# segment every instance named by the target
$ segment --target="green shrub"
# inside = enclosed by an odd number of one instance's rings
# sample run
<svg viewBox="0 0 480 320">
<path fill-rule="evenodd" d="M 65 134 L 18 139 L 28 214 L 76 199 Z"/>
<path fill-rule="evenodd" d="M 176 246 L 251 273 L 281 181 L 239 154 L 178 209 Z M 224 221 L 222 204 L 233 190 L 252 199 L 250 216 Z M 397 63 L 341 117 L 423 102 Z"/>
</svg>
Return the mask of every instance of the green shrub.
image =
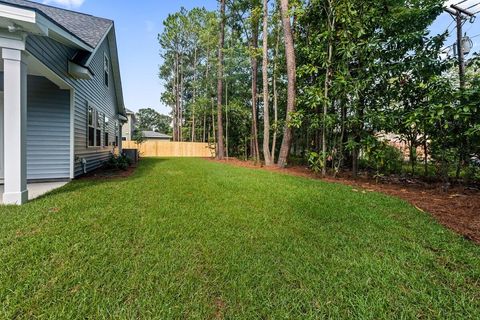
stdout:
<svg viewBox="0 0 480 320">
<path fill-rule="evenodd" d="M 111 154 L 110 158 L 105 162 L 105 168 L 110 169 L 123 170 L 127 170 L 132 164 L 131 160 L 125 155 L 124 154 L 120 155 Z"/>
<path fill-rule="evenodd" d="M 308 163 L 310 168 L 313 172 L 318 173 L 322 170 L 323 166 L 323 159 L 322 155 L 316 152 L 309 152 L 308 154 L 307 152 L 308 159 Z"/>
<path fill-rule="evenodd" d="M 364 140 L 364 152 L 361 163 L 369 170 L 374 170 L 377 175 L 385 174 L 400 173 L 404 162 L 404 158 L 402 152 L 398 149 L 390 145 L 385 141 L 380 141 L 374 137 L 370 137 Z"/>
</svg>

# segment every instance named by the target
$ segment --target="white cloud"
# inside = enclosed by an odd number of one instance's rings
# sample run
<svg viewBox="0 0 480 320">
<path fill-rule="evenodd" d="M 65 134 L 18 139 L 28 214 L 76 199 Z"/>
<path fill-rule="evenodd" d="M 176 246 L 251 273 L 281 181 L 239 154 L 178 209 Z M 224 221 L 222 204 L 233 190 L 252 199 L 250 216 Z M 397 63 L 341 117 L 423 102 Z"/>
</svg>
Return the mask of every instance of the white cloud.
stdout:
<svg viewBox="0 0 480 320">
<path fill-rule="evenodd" d="M 85 0 L 44 0 L 43 3 L 45 4 L 49 4 L 58 5 L 69 9 L 78 8 L 83 4 Z"/>
</svg>

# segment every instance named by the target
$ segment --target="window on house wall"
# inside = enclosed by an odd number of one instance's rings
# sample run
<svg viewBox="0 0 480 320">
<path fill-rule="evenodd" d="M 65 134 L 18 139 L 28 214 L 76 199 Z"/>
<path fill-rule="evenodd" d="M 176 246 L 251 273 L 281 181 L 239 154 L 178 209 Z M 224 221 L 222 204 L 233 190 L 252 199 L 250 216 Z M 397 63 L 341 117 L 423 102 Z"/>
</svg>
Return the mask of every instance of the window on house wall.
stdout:
<svg viewBox="0 0 480 320">
<path fill-rule="evenodd" d="M 110 146 L 109 145 L 109 134 L 108 129 L 109 131 L 109 118 L 104 115 L 104 145 L 103 143 L 104 147 Z"/>
<path fill-rule="evenodd" d="M 115 146 L 119 147 L 119 139 L 120 125 L 118 121 L 116 121 L 115 124 Z"/>
<path fill-rule="evenodd" d="M 109 87 L 109 65 L 110 67 L 109 59 L 105 53 L 104 60 L 104 83 L 106 87 Z"/>
<path fill-rule="evenodd" d="M 88 109 L 87 122 L 88 120 L 88 133 L 87 131 L 88 139 L 87 137 L 88 142 L 88 146 L 91 147 L 95 146 L 95 113 L 93 107 L 89 106 Z"/>
<path fill-rule="evenodd" d="M 102 136 L 102 131 L 103 125 L 102 123 L 103 117 L 104 116 L 97 111 L 96 112 L 96 144 L 94 144 L 98 147 L 99 147 L 103 144 L 101 142 Z"/>
</svg>

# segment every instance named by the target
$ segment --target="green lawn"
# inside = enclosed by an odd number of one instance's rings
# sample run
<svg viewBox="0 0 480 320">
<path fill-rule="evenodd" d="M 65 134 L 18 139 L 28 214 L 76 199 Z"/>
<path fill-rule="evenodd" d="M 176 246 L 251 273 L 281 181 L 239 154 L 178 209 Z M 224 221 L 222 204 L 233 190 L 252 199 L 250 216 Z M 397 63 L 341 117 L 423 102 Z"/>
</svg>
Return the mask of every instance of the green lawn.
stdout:
<svg viewBox="0 0 480 320">
<path fill-rule="evenodd" d="M 134 176 L 126 179 L 103 181 L 76 181 L 49 195 L 21 207 L 0 207 L 0 319 L 40 318 L 81 319 L 90 318 L 137 319 L 141 318 L 176 319 L 226 318 L 231 319 L 279 319 L 352 318 L 358 319 L 425 318 L 451 319 L 478 318 L 480 314 L 480 247 L 466 241 L 439 225 L 431 218 L 403 201 L 379 194 L 355 192 L 349 187 L 269 172 L 238 168 L 197 159 L 144 159 Z"/>
</svg>

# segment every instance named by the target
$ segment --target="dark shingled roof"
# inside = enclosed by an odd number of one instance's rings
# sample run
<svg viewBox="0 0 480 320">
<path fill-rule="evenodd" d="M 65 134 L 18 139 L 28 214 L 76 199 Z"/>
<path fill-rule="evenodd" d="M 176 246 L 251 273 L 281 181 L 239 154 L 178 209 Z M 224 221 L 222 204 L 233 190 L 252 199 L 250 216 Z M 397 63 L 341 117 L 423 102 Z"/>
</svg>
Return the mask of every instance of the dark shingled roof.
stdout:
<svg viewBox="0 0 480 320">
<path fill-rule="evenodd" d="M 23 8 L 34 9 L 38 11 L 54 22 L 59 25 L 78 38 L 93 48 L 96 48 L 113 23 L 112 20 L 97 17 L 81 13 L 33 2 L 22 0 L 0 0 L 0 3 L 12 4 Z"/>
<path fill-rule="evenodd" d="M 142 133 L 143 137 L 149 139 L 147 138 L 158 139 L 168 139 L 173 138 L 170 136 L 165 134 L 152 131 L 142 131 Z"/>
</svg>

